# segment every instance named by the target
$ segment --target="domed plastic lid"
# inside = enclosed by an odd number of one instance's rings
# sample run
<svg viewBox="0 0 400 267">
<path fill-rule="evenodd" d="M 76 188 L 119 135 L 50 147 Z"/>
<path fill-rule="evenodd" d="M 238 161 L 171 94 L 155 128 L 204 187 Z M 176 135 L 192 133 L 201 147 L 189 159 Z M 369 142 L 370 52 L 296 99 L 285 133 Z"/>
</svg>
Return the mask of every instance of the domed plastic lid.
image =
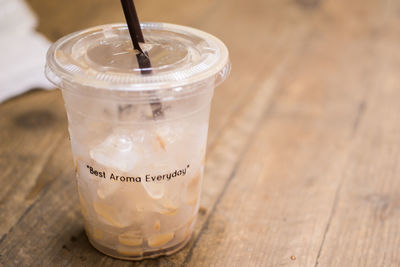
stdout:
<svg viewBox="0 0 400 267">
<path fill-rule="evenodd" d="M 127 26 L 122 24 L 103 25 L 68 35 L 53 44 L 47 55 L 46 76 L 55 84 L 62 87 L 64 82 L 101 89 L 131 91 L 159 90 L 163 89 L 181 87 L 205 81 L 211 81 L 217 85 L 225 79 L 230 69 L 229 57 L 227 48 L 219 39 L 202 31 L 187 27 L 163 23 L 141 23 L 146 44 L 142 44 L 142 49 L 148 54 L 152 67 L 140 70 L 136 56 L 137 51 L 133 49 Z"/>
</svg>

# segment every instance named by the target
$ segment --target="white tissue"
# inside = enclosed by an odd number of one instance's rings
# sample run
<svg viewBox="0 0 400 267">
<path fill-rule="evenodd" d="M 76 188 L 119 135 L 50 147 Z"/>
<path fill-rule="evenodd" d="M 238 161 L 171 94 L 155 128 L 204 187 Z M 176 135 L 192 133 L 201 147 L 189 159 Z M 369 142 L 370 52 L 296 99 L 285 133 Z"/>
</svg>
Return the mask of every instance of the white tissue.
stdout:
<svg viewBox="0 0 400 267">
<path fill-rule="evenodd" d="M 0 71 L 0 102 L 34 88 L 43 88 L 47 89 L 52 87 L 45 77 L 44 70 L 46 53 L 51 43 L 47 39 L 35 31 L 37 21 L 34 15 L 24 1 L 20 0 L 0 0 Z"/>
</svg>

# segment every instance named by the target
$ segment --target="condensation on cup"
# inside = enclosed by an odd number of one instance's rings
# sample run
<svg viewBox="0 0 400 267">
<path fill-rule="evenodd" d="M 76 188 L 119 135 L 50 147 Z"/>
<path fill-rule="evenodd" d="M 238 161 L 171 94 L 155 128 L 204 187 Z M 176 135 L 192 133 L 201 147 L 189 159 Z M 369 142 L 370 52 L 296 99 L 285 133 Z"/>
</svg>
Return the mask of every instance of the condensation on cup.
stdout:
<svg viewBox="0 0 400 267">
<path fill-rule="evenodd" d="M 142 27 L 146 42 L 141 46 L 150 58 L 151 68 L 144 70 L 139 68 L 126 25 L 118 24 L 99 26 L 68 35 L 55 43 L 50 49 L 47 56 L 46 75 L 51 82 L 61 88 L 66 107 L 79 197 L 87 235 L 93 246 L 105 254 L 119 258 L 136 260 L 171 254 L 183 247 L 190 239 L 198 211 L 204 167 L 210 107 L 214 88 L 226 78 L 230 69 L 228 50 L 220 40 L 210 34 L 188 27 L 162 23 L 143 23 Z"/>
</svg>

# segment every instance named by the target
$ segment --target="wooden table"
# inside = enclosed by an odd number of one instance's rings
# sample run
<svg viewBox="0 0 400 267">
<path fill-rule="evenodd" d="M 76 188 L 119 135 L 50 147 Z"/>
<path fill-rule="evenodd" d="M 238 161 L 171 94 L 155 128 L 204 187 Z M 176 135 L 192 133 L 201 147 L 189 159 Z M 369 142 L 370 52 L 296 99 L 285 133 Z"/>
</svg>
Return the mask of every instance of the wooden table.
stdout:
<svg viewBox="0 0 400 267">
<path fill-rule="evenodd" d="M 225 41 L 230 50 L 233 68 L 230 78 L 216 90 L 212 110 L 205 178 L 199 215 L 193 238 L 187 247 L 175 255 L 133 264 L 140 266 L 156 265 L 223 266 L 400 266 L 400 1 L 378 0 L 250 0 L 218 0 L 185 1 L 136 0 L 142 21 L 164 21 L 193 26 L 214 34 Z M 37 90 L 0 104 L 0 266 L 131 266 L 132 262 L 116 260 L 103 255 L 92 248 L 84 234 L 75 185 L 66 117 L 60 92 Z M 41 19 L 38 29 L 54 40 L 70 32 L 93 25 L 123 20 L 119 1 L 101 0 L 28 0 Z"/>
</svg>

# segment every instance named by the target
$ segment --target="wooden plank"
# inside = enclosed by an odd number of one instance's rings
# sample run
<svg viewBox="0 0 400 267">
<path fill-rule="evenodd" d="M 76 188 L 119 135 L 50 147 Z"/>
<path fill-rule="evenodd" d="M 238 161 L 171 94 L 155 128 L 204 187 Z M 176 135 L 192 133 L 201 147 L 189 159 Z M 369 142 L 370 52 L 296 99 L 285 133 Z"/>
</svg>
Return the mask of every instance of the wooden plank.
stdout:
<svg viewBox="0 0 400 267">
<path fill-rule="evenodd" d="M 49 156 L 50 156 L 61 139 L 67 139 L 66 124 L 66 118 L 59 91 L 47 92 L 41 92 L 37 91 L 29 94 L 24 97 L 9 101 L 1 105 L 0 114 L 0 123 L 1 127 L 0 138 L 0 241 L 4 238 L 6 234 L 17 221 L 20 217 L 34 202 L 43 189 L 47 187 L 52 181 L 52 179 L 44 179 L 41 174 Z"/>
<path fill-rule="evenodd" d="M 400 53 L 397 47 L 400 45 L 399 28 L 390 26 L 400 22 L 396 11 L 400 7 L 398 2 L 386 1 L 385 5 L 381 6 L 381 16 L 376 16 L 374 24 L 374 38 L 372 54 L 375 59 L 375 63 L 368 73 L 374 73 L 365 77 L 364 82 L 370 91 L 363 106 L 364 111 L 351 144 L 349 158 L 341 176 L 341 182 L 337 190 L 334 204 L 331 210 L 330 220 L 325 231 L 325 240 L 322 245 L 316 266 L 400 266 L 400 235 L 398 230 L 400 223 L 400 200 L 399 159 L 400 105 L 399 107 L 400 95 L 399 89 Z"/>
<path fill-rule="evenodd" d="M 241 62 L 236 68 L 238 74 L 231 83 L 231 87 L 223 87 L 229 94 L 229 99 L 221 93 L 216 98 L 216 107 L 226 107 L 213 112 L 214 117 L 227 117 L 214 137 L 215 143 L 211 142 L 207 172 L 211 174 L 205 183 L 202 205 L 202 212 L 196 230 L 200 230 L 208 215 L 207 211 L 212 209 L 214 204 L 224 189 L 227 180 L 234 169 L 241 150 L 246 147 L 248 136 L 256 126 L 263 111 L 268 106 L 269 98 L 276 88 L 275 84 L 284 67 L 281 62 L 286 62 L 288 58 L 280 56 L 297 44 L 293 41 L 300 35 L 305 34 L 300 23 L 297 28 L 281 27 L 285 28 L 278 38 L 265 35 L 260 35 L 260 41 L 249 44 L 248 48 L 258 52 L 262 48 L 268 48 L 267 53 L 263 53 L 264 59 L 260 61 L 256 60 L 260 55 L 252 53 L 243 58 L 241 45 L 234 42 L 234 32 L 226 37 L 233 47 L 232 62 Z M 61 203 L 58 199 L 60 194 L 74 194 L 71 187 L 61 187 L 60 183 L 71 178 L 71 173 L 63 173 L 40 198 L 32 209 L 28 210 L 26 214 L 14 227 L 12 233 L 6 237 L 0 247 L 3 262 L 10 263 L 16 258 L 20 258 L 27 264 L 39 261 L 36 256 L 24 257 L 24 255 L 35 255 L 41 250 L 42 264 L 49 264 L 54 263 L 58 260 L 74 265 L 83 263 L 89 265 L 96 265 L 100 261 L 107 265 L 119 265 L 123 263 L 102 255 L 90 247 L 82 234 L 81 221 L 77 220 L 73 228 L 65 223 L 69 223 L 58 211 L 57 205 L 44 208 L 45 203 Z M 44 211 L 49 214 L 54 214 L 55 218 L 42 226 L 40 235 L 31 237 L 30 240 L 37 240 L 42 237 L 41 242 L 34 242 L 38 248 L 33 248 L 29 244 L 16 252 L 7 250 L 16 246 L 21 242 L 21 236 L 32 235 L 31 228 L 27 228 L 26 224 L 36 220 Z M 182 263 L 187 255 L 188 249 L 171 257 L 159 259 L 160 263 L 166 265 Z M 257 28 L 251 27 L 255 21 L 250 21 L 248 27 L 252 29 L 248 31 L 244 37 L 248 39 L 257 33 Z M 275 22 L 277 17 L 271 16 L 267 18 L 272 32 L 277 30 Z M 244 22 L 251 16 L 252 9 L 242 13 Z M 50 173 L 57 163 L 50 161 L 46 167 Z M 72 169 L 65 161 L 59 161 L 59 165 Z M 265 71 L 271 75 L 267 82 L 263 79 Z M 57 150 L 52 158 L 60 158 L 61 150 Z M 243 28 L 242 22 L 238 20 L 234 26 Z M 222 18 L 227 19 L 232 15 L 227 12 Z M 221 18 L 214 16 L 213 20 L 217 23 Z M 76 201 L 74 206 L 67 206 L 72 210 L 76 209 Z M 274 4 L 283 9 L 284 5 L 277 3 Z M 54 233 L 60 233 L 57 241 Z M 235 94 L 229 90 L 234 90 L 241 94 Z M 65 247 L 69 248 L 69 253 L 65 253 Z M 260 79 L 265 84 L 259 86 Z M 258 70 L 255 77 L 254 70 Z M 71 240 L 76 242 L 70 245 Z M 223 26 L 218 30 L 223 31 Z M 71 202 L 76 199 L 71 197 Z M 298 33 L 293 35 L 299 29 Z"/>
<path fill-rule="evenodd" d="M 398 63 L 394 63 L 390 57 L 394 54 L 400 55 L 392 49 L 393 54 L 383 60 L 392 66 L 390 70 L 383 67 L 377 74 L 380 78 L 370 83 L 373 84 L 373 91 L 365 103 L 365 119 L 361 120 L 360 126 L 352 143 L 348 164 L 345 165 L 340 184 L 337 190 L 330 220 L 325 231 L 326 239 L 323 244 L 317 266 L 324 266 L 328 263 L 332 266 L 400 266 L 400 237 L 398 230 L 400 223 L 400 185 L 398 177 L 399 143 L 398 132 L 400 131 L 399 124 L 399 107 L 400 95 L 398 91 L 399 78 L 394 70 L 400 71 Z M 389 45 L 385 45 L 386 50 Z M 400 58 L 396 56 L 396 61 Z"/>
<path fill-rule="evenodd" d="M 77 203 L 76 191 L 72 167 L 71 156 L 68 139 L 63 138 L 50 158 L 44 166 L 40 179 L 53 181 L 43 191 L 36 200 L 24 213 L 2 241 L 0 244 L 0 262 L 5 266 L 19 266 L 24 265 L 49 266 L 53 259 L 53 255 L 46 252 L 56 247 L 66 253 L 68 252 L 68 247 L 69 243 L 57 244 L 58 239 L 69 241 L 74 239 L 70 235 L 71 230 L 78 237 L 82 231 L 82 227 L 80 223 L 75 223 L 81 220 Z M 57 264 L 63 263 L 64 259 L 58 259 Z M 47 265 L 42 264 L 42 260 L 46 261 Z"/>
<path fill-rule="evenodd" d="M 362 12 L 355 8 L 345 17 L 355 23 L 352 28 L 342 29 L 338 22 L 347 6 L 333 1 L 324 6 L 335 4 L 341 7 L 329 11 L 330 23 L 319 17 L 315 18 L 312 34 L 301 54 L 285 71 L 291 74 L 279 87 L 285 89 L 273 100 L 273 108 L 265 113 L 263 123 L 256 131 L 253 142 L 241 161 L 239 169 L 232 178 L 225 192 L 217 204 L 185 262 L 189 266 L 276 266 L 281 265 L 312 266 L 316 264 L 322 246 L 321 266 L 398 266 L 399 238 L 395 230 L 398 225 L 398 195 L 395 164 L 399 150 L 394 144 L 399 141 L 394 138 L 399 128 L 392 125 L 398 118 L 398 93 L 394 94 L 394 87 L 387 89 L 385 96 L 392 101 L 382 101 L 379 90 L 370 95 L 370 87 L 377 88 L 382 76 L 374 70 L 381 65 L 381 52 L 387 43 L 383 41 L 379 47 L 375 45 L 376 34 L 370 35 L 375 23 L 367 24 L 370 19 L 377 23 L 385 11 L 374 0 L 367 4 L 356 3 L 355 7 L 362 7 Z M 367 190 L 361 187 L 365 178 L 364 173 L 351 172 L 351 177 L 358 177 L 348 187 L 349 197 L 336 207 L 337 191 L 341 185 L 343 170 L 348 166 L 358 171 L 360 161 L 352 162 L 354 152 L 363 158 L 365 171 L 370 170 L 372 161 L 380 150 L 376 143 L 367 145 L 365 137 L 353 148 L 354 136 L 359 130 L 359 123 L 369 116 L 364 113 L 365 99 L 374 99 L 376 105 L 370 108 L 371 114 L 380 106 L 386 113 L 375 115 L 376 121 L 372 121 L 364 131 L 368 132 L 379 119 L 387 118 L 388 136 L 393 143 L 387 144 L 388 139 L 382 138 L 379 143 L 387 149 L 379 153 L 381 164 L 390 156 L 390 179 L 383 183 L 371 176 L 371 184 Z M 335 206 L 337 211 L 336 230 L 330 236 L 330 246 L 325 250 L 325 232 L 331 218 L 331 210 Z M 368 195 L 373 204 L 361 206 L 366 200 L 358 195 L 354 196 L 353 191 L 369 192 L 384 187 L 392 189 L 389 194 Z M 365 212 L 390 213 L 386 228 L 379 229 L 379 221 L 374 225 L 374 218 L 365 219 Z M 381 27 L 378 36 L 394 36 Z M 373 237 L 368 238 L 368 227 L 373 225 Z M 387 173 L 384 168 L 377 168 L 376 173 Z M 378 139 L 377 133 L 383 133 L 379 128 L 373 136 Z M 390 57 L 399 54 L 389 50 Z M 400 57 L 396 56 L 394 62 L 398 62 Z M 383 157 L 390 150 L 391 154 Z"/>
</svg>

